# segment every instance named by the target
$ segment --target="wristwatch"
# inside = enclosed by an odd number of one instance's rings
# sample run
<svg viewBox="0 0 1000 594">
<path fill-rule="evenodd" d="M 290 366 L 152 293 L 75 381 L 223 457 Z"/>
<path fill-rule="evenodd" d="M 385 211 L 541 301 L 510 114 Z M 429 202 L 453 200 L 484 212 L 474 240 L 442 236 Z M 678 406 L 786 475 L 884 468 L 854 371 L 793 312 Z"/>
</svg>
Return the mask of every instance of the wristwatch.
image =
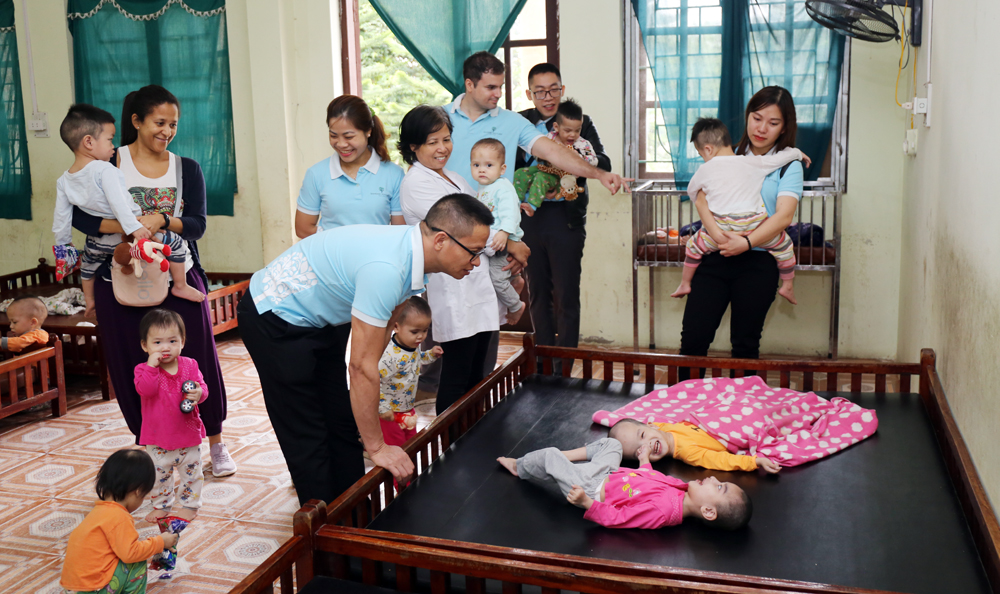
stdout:
<svg viewBox="0 0 1000 594">
<path fill-rule="evenodd" d="M 165 213 L 161 213 L 163 217 L 164 221 L 163 229 L 167 229 L 169 227 L 170 221 L 170 217 Z"/>
</svg>

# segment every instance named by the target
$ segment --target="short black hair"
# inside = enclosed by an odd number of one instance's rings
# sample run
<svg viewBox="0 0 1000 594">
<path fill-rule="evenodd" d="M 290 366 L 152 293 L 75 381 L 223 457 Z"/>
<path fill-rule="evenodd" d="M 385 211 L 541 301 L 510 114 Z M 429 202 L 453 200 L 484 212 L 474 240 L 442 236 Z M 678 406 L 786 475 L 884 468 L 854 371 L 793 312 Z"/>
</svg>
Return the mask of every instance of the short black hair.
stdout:
<svg viewBox="0 0 1000 594">
<path fill-rule="evenodd" d="M 484 74 L 502 75 L 505 73 L 505 65 L 494 55 L 486 51 L 480 51 L 468 57 L 463 64 L 463 78 L 472 81 L 476 86 Z"/>
<path fill-rule="evenodd" d="M 23 295 L 14 298 L 8 306 L 8 311 L 16 306 L 28 309 L 33 317 L 37 318 L 40 325 L 47 319 L 48 311 L 46 305 L 39 297 L 32 295 Z"/>
<path fill-rule="evenodd" d="M 744 490 L 739 488 L 740 500 L 734 503 L 721 505 L 717 510 L 716 519 L 708 523 L 711 526 L 727 530 L 737 530 L 747 525 L 752 517 L 753 509 L 752 501 Z"/>
<path fill-rule="evenodd" d="M 456 237 L 462 237 L 470 235 L 476 225 L 491 226 L 494 222 L 494 218 L 488 207 L 472 196 L 460 193 L 453 193 L 439 199 L 429 210 L 423 221 L 428 227 L 444 230 Z"/>
<path fill-rule="evenodd" d="M 397 147 L 405 163 L 412 166 L 416 161 L 416 154 L 412 146 L 418 147 L 426 143 L 428 137 L 443 126 L 447 127 L 450 134 L 453 130 L 453 125 L 448 114 L 443 107 L 438 106 L 420 105 L 410 110 L 403 118 L 400 125 L 399 141 L 397 143 Z"/>
<path fill-rule="evenodd" d="M 150 329 L 154 328 L 169 328 L 176 325 L 180 333 L 181 341 L 186 341 L 186 329 L 183 319 L 177 312 L 161 308 L 156 308 L 144 315 L 140 322 L 139 330 L 142 343 L 147 340 Z"/>
<path fill-rule="evenodd" d="M 136 449 L 123 449 L 115 452 L 103 463 L 96 477 L 95 488 L 98 498 L 103 500 L 109 495 L 115 502 L 121 502 L 131 493 L 141 490 L 144 498 L 153 488 L 156 480 L 156 474 L 154 464 L 150 457 L 145 451 Z"/>
<path fill-rule="evenodd" d="M 584 116 L 582 108 L 576 101 L 570 98 L 561 102 L 558 107 L 556 117 L 557 124 L 563 120 L 582 121 Z"/>
<path fill-rule="evenodd" d="M 92 105 L 79 103 L 70 107 L 60 126 L 60 136 L 63 141 L 72 151 L 76 151 L 85 137 L 89 135 L 96 138 L 100 135 L 104 124 L 115 124 L 115 118 L 108 112 Z"/>
<path fill-rule="evenodd" d="M 537 64 L 530 69 L 528 75 L 528 79 L 529 87 L 533 78 L 538 75 L 548 73 L 555 74 L 561 83 L 561 74 L 559 70 L 555 65 L 546 62 Z"/>
<path fill-rule="evenodd" d="M 693 127 L 690 141 L 698 148 L 708 145 L 720 147 L 725 146 L 732 146 L 732 141 L 728 129 L 721 120 L 714 118 L 699 118 Z"/>
<path fill-rule="evenodd" d="M 419 315 L 431 320 L 432 312 L 427 300 L 417 296 L 412 296 L 404 302 L 404 306 L 397 321 L 398 324 L 402 324 L 412 316 Z"/>
<path fill-rule="evenodd" d="M 470 151 L 470 155 L 475 152 L 478 148 L 488 148 L 494 150 L 499 156 L 501 163 L 505 162 L 506 154 L 505 147 L 501 141 L 495 138 L 483 138 L 475 143 Z"/>
</svg>

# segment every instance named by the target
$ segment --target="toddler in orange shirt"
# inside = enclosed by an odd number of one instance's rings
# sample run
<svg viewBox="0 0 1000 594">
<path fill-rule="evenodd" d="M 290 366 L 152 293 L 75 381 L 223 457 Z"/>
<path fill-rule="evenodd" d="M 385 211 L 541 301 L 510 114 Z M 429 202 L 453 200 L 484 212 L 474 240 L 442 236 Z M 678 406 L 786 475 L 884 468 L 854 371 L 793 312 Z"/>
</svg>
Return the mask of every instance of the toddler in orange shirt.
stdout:
<svg viewBox="0 0 1000 594">
<path fill-rule="evenodd" d="M 48 341 L 48 333 L 41 328 L 47 316 L 47 309 L 45 305 L 37 296 L 22 296 L 16 298 L 9 304 L 6 312 L 10 325 L 10 336 L 0 338 L 0 348 L 17 353 L 34 344 L 45 345 Z"/>
<path fill-rule="evenodd" d="M 147 562 L 154 554 L 177 545 L 178 534 L 164 533 L 145 540 L 139 540 L 131 513 L 138 509 L 152 489 L 156 479 L 154 465 L 147 453 L 141 450 L 127 449 L 115 452 L 103 464 L 96 478 L 96 491 L 100 500 L 79 526 L 69 536 L 60 583 L 70 594 L 82 594 L 92 592 L 112 592 L 116 594 L 141 594 L 146 592 Z"/>
<path fill-rule="evenodd" d="M 637 451 L 642 446 L 646 446 L 650 461 L 654 462 L 668 456 L 695 466 L 713 470 L 728 471 L 753 471 L 759 468 L 770 474 L 779 472 L 780 466 L 767 458 L 733 454 L 728 451 L 725 446 L 694 424 L 684 421 L 676 423 L 654 423 L 645 424 L 633 419 L 621 419 L 613 426 L 617 429 L 616 438 L 622 443 L 624 457 L 637 460 Z"/>
</svg>

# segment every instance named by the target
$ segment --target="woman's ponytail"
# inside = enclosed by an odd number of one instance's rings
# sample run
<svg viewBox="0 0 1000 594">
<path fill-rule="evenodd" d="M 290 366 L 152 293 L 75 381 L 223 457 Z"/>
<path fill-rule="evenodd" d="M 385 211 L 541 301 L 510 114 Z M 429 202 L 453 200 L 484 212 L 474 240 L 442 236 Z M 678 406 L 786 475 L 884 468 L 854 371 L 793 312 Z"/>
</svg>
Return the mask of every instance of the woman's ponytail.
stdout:
<svg viewBox="0 0 1000 594">
<path fill-rule="evenodd" d="M 135 142 L 138 137 L 138 132 L 132 121 L 133 112 L 132 107 L 136 95 L 139 91 L 131 91 L 125 98 L 123 103 L 122 116 L 120 124 L 120 135 L 121 139 L 119 145 L 121 147 L 127 146 Z"/>
</svg>

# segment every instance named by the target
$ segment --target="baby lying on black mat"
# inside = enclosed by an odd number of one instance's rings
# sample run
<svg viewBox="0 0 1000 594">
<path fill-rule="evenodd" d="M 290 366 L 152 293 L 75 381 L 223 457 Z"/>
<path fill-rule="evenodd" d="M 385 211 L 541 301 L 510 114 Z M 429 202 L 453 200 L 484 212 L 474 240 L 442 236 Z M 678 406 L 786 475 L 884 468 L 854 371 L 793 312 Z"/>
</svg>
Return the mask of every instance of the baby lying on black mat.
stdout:
<svg viewBox="0 0 1000 594">
<path fill-rule="evenodd" d="M 656 528 L 678 525 L 686 518 L 699 518 L 708 525 L 731 530 L 746 526 L 752 514 L 752 504 L 746 493 L 734 483 L 723 483 L 712 477 L 687 483 L 653 470 L 649 458 L 648 446 L 640 446 L 636 453 L 641 466 L 637 469 L 620 468 L 623 452 L 622 446 L 613 427 L 610 436 L 573 450 L 563 452 L 553 447 L 531 452 L 520 458 L 501 457 L 497 460 L 515 476 L 552 491 L 557 491 L 571 503 L 586 510 L 584 518 L 610 528 Z"/>
</svg>

